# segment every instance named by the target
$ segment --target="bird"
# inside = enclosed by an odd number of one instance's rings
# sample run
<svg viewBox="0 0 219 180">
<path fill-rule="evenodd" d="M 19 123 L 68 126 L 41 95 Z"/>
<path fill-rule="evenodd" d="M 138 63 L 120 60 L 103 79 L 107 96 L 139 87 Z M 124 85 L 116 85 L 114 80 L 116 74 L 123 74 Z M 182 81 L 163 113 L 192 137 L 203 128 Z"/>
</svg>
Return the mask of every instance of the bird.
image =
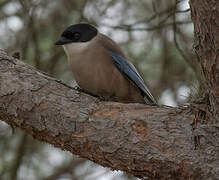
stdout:
<svg viewBox="0 0 219 180">
<path fill-rule="evenodd" d="M 123 103 L 137 103 L 153 105 L 157 104 L 155 99 L 150 92 L 145 83 L 143 79 L 138 72 L 132 63 L 128 61 L 125 55 L 117 43 L 107 36 L 98 31 L 97 28 L 92 25 L 85 23 L 78 23 L 80 24 L 75 24 L 68 27 L 62 32 L 59 38 L 55 43 L 55 45 L 60 45 L 64 48 L 73 76 L 80 88 L 96 96 L 108 98 L 112 98 L 116 101 Z"/>
</svg>

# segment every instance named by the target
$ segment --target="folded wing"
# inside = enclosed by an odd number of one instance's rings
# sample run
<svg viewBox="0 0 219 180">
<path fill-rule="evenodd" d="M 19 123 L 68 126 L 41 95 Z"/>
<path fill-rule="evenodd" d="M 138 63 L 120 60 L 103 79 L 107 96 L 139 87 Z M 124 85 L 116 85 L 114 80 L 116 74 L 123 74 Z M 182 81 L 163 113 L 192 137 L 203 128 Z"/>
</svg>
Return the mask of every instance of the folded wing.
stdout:
<svg viewBox="0 0 219 180">
<path fill-rule="evenodd" d="M 154 98 L 145 84 L 144 81 L 137 71 L 133 64 L 132 64 L 129 62 L 123 57 L 109 50 L 106 51 L 110 54 L 114 61 L 115 66 L 117 67 L 119 71 L 123 74 L 139 88 L 143 94 L 143 95 L 145 99 L 146 103 L 155 104 L 156 104 L 156 102 Z"/>
</svg>

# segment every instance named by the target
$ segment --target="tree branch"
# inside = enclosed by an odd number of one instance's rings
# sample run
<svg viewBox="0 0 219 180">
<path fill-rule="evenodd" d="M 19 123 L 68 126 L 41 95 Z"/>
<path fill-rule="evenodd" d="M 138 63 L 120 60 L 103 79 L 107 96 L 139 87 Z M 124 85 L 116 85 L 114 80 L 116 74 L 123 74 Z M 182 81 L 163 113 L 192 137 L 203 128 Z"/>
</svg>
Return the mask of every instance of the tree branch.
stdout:
<svg viewBox="0 0 219 180">
<path fill-rule="evenodd" d="M 219 177 L 219 172 L 218 168 L 219 160 L 219 124 L 214 124 L 210 125 L 204 124 L 196 124 L 198 118 L 204 121 L 204 115 L 199 113 L 204 111 L 207 105 L 203 104 L 194 104 L 188 107 L 176 108 L 150 106 L 139 104 L 126 104 L 111 102 L 102 102 L 94 97 L 88 95 L 66 86 L 54 79 L 49 77 L 19 60 L 8 56 L 0 50 L 0 119 L 12 126 L 16 126 L 22 129 L 40 141 L 45 141 L 55 146 L 72 153 L 88 159 L 101 165 L 113 169 L 125 171 L 138 177 L 150 177 L 150 179 L 174 179 L 178 178 L 185 179 L 203 179 Z"/>
</svg>

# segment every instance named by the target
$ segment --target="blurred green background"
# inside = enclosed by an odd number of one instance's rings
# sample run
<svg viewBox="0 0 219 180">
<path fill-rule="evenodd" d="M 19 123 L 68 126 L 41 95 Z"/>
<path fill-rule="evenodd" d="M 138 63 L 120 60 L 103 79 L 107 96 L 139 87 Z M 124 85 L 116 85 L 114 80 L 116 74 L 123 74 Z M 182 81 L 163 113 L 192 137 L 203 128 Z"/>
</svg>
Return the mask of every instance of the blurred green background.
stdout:
<svg viewBox="0 0 219 180">
<path fill-rule="evenodd" d="M 200 93 L 202 87 L 200 81 L 201 77 L 196 57 L 192 50 L 193 40 L 193 25 L 191 21 L 188 0 L 140 0 L 136 1 L 130 0 L 41 0 L 0 0 L 0 48 L 6 50 L 10 55 L 17 51 L 21 52 L 22 60 L 38 69 L 46 72 L 52 76 L 61 80 L 70 85 L 74 86 L 75 84 L 67 64 L 66 56 L 62 48 L 54 46 L 54 42 L 58 39 L 61 33 L 67 26 L 81 22 L 86 22 L 94 25 L 103 33 L 107 35 L 120 44 L 123 50 L 129 59 L 137 68 L 145 80 L 153 94 L 160 104 L 164 104 L 172 106 L 177 106 L 183 103 L 189 102 L 195 95 Z M 108 169 L 99 166 L 91 162 L 77 157 L 67 152 L 62 151 L 47 144 L 36 141 L 31 137 L 16 129 L 13 134 L 10 127 L 0 121 L 0 180 L 39 180 L 43 179 L 48 180 L 89 180 L 93 179 L 102 180 L 125 179 L 135 179 L 135 178 L 119 171 L 112 172 Z"/>
</svg>

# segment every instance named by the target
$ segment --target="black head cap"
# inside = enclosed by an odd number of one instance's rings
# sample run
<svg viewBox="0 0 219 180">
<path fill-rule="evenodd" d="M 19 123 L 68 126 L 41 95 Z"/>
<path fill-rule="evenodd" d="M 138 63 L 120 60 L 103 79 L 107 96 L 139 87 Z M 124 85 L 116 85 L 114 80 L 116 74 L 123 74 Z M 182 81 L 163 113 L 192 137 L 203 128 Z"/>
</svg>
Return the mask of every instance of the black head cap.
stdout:
<svg viewBox="0 0 219 180">
<path fill-rule="evenodd" d="M 61 35 L 60 39 L 54 43 L 57 45 L 61 45 L 70 43 L 75 42 L 87 42 L 89 41 L 96 36 L 98 32 L 96 28 L 88 24 L 84 24 L 80 23 L 82 24 L 77 24 L 70 26 L 66 29 L 65 30 Z"/>
</svg>

